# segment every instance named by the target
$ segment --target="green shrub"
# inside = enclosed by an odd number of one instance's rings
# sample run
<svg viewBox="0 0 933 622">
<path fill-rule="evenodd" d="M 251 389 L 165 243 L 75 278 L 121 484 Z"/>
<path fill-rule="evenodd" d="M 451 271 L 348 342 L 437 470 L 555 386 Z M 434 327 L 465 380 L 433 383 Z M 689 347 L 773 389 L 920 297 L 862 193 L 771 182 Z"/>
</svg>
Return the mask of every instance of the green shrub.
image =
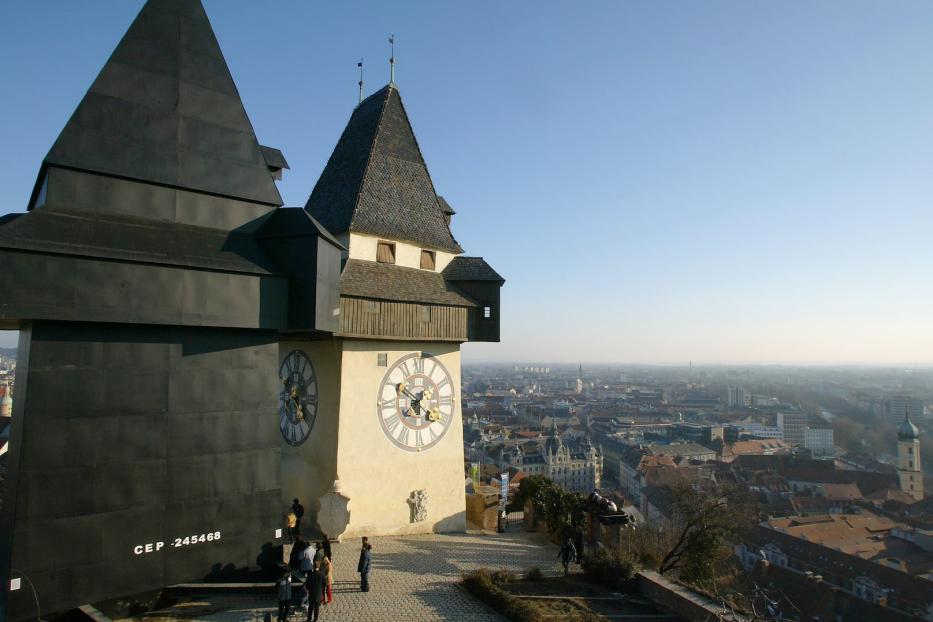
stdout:
<svg viewBox="0 0 933 622">
<path fill-rule="evenodd" d="M 524 576 L 524 580 L 534 582 L 538 582 L 543 580 L 544 576 L 540 568 L 536 567 L 532 567 L 526 572 Z"/>
<path fill-rule="evenodd" d="M 468 586 L 471 585 L 479 587 L 485 587 L 492 586 L 491 571 L 486 568 L 481 568 L 469 573 L 463 573 L 462 578 L 463 584 Z"/>
<path fill-rule="evenodd" d="M 490 576 L 493 583 L 498 586 L 514 583 L 517 579 L 514 573 L 504 570 L 494 570 Z"/>
<path fill-rule="evenodd" d="M 631 560 L 619 552 L 605 549 L 599 549 L 584 558 L 583 563 L 584 578 L 589 581 L 603 585 L 612 589 L 620 589 L 635 576 L 635 567 Z"/>
<path fill-rule="evenodd" d="M 495 579 L 496 575 L 507 582 L 514 581 L 514 574 L 502 571 L 492 571 L 484 568 L 463 575 L 462 584 L 467 591 L 512 622 L 551 622 L 555 619 L 554 610 L 524 600 L 502 589 Z M 592 611 L 575 611 L 561 614 L 560 619 L 570 622 L 606 622 L 606 618 Z M 526 574 L 526 580 L 542 580 L 543 576 L 539 568 L 531 568 Z M 541 577 L 538 579 L 531 579 L 532 576 Z"/>
<path fill-rule="evenodd" d="M 473 595 L 513 622 L 544 622 L 544 618 L 535 606 L 513 596 L 499 587 L 495 582 L 493 578 L 496 574 L 509 575 L 514 582 L 514 574 L 500 571 L 491 572 L 487 569 L 480 569 L 463 576 L 462 585 Z"/>
</svg>

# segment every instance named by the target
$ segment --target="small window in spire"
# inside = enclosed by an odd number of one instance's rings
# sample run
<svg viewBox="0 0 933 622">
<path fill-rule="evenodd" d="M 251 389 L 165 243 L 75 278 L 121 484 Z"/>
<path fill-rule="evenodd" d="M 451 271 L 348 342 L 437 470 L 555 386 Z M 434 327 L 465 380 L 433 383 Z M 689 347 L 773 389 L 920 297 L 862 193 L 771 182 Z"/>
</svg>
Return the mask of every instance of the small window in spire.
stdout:
<svg viewBox="0 0 933 622">
<path fill-rule="evenodd" d="M 388 242 L 378 242 L 377 249 L 377 255 L 376 260 L 381 263 L 394 264 L 395 262 L 395 244 Z"/>
<path fill-rule="evenodd" d="M 435 270 L 435 261 L 436 255 L 434 251 L 422 250 L 421 253 L 420 264 L 420 268 L 433 271 Z"/>
</svg>

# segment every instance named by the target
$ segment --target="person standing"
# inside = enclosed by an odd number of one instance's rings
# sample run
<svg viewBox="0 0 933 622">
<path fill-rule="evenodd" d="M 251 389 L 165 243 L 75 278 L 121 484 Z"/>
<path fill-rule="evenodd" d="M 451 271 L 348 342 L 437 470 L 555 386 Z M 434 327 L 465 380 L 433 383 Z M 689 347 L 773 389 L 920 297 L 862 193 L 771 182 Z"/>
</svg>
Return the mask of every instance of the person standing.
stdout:
<svg viewBox="0 0 933 622">
<path fill-rule="evenodd" d="M 282 575 L 277 583 L 278 603 L 278 622 L 286 622 L 290 611 L 292 595 L 291 582 L 291 575 L 289 571 Z"/>
<path fill-rule="evenodd" d="M 300 535 L 300 526 L 302 518 L 304 514 L 304 508 L 297 498 L 293 499 L 292 512 L 296 516 L 295 527 L 295 536 Z"/>
<path fill-rule="evenodd" d="M 296 530 L 297 518 L 294 512 L 289 511 L 286 515 L 286 523 L 288 538 L 288 543 L 294 543 L 296 540 Z"/>
<path fill-rule="evenodd" d="M 319 563 L 315 561 L 312 570 L 308 575 L 304 587 L 309 599 L 309 604 L 307 618 L 307 622 L 317 622 L 320 617 L 320 606 L 324 596 L 325 583 L 325 579 L 319 568 Z"/>
<path fill-rule="evenodd" d="M 324 604 L 330 604 L 332 600 L 333 570 L 333 565 L 329 557 L 325 554 L 321 559 L 320 564 L 320 570 L 325 579 L 325 593 Z"/>
<path fill-rule="evenodd" d="M 575 558 L 575 548 L 571 538 L 568 536 L 559 551 L 558 556 L 564 568 L 564 575 L 567 575 L 569 571 L 569 565 Z"/>
<path fill-rule="evenodd" d="M 369 581 L 368 577 L 371 566 L 371 546 L 368 542 L 368 538 L 363 536 L 363 539 L 360 556 L 358 564 L 358 571 L 361 576 L 361 591 L 365 592 L 369 592 Z"/>
<path fill-rule="evenodd" d="M 332 552 L 331 543 L 327 535 L 325 533 L 324 535 L 322 543 L 326 557 L 333 562 L 333 557 Z"/>
<path fill-rule="evenodd" d="M 313 570 L 313 563 L 315 560 L 316 549 L 309 544 L 311 543 L 304 543 L 304 548 L 298 553 L 299 569 L 304 577 Z"/>
<path fill-rule="evenodd" d="M 582 531 L 576 529 L 573 540 L 575 551 L 575 563 L 582 565 L 583 564 L 584 550 L 584 537 Z"/>
</svg>

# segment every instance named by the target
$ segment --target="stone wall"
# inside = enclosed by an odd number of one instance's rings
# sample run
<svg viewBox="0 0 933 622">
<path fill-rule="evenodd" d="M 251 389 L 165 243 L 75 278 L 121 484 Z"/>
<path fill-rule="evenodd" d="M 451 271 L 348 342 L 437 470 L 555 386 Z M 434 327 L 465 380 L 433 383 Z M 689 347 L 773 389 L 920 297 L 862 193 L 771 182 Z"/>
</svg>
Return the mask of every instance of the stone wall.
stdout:
<svg viewBox="0 0 933 622">
<path fill-rule="evenodd" d="M 466 503 L 467 521 L 473 525 L 487 531 L 496 531 L 498 524 L 498 495 L 495 489 L 491 495 L 480 491 L 474 494 L 466 494 Z"/>
<path fill-rule="evenodd" d="M 654 603 L 665 608 L 691 622 L 745 622 L 745 617 L 735 617 L 724 611 L 722 606 L 707 597 L 692 591 L 665 578 L 656 572 L 644 569 L 637 574 L 638 587 L 642 596 Z"/>
</svg>

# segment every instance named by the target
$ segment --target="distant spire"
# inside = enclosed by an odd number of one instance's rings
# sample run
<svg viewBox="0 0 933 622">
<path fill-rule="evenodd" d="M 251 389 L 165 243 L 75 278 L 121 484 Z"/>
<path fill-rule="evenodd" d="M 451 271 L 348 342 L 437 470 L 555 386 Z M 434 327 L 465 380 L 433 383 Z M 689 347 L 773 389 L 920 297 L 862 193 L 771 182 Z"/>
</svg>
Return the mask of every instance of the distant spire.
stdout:
<svg viewBox="0 0 933 622">
<path fill-rule="evenodd" d="M 363 73 L 363 59 L 362 57 L 358 63 L 359 73 L 360 73 L 359 86 L 359 103 L 362 103 L 363 99 L 364 88 Z"/>
<path fill-rule="evenodd" d="M 390 35 L 389 42 L 391 45 L 390 68 L 390 84 L 395 84 L 394 75 L 395 66 L 394 47 L 395 40 L 394 35 Z"/>
</svg>

